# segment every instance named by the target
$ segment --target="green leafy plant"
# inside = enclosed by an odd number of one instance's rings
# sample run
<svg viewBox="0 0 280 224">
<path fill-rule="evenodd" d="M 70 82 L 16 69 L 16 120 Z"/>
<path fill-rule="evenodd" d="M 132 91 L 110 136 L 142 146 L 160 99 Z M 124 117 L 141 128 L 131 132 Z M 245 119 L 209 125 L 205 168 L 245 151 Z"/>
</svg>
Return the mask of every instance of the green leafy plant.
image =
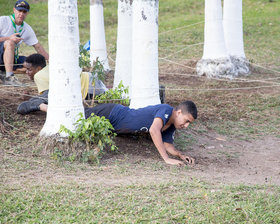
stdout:
<svg viewBox="0 0 280 224">
<path fill-rule="evenodd" d="M 93 77 L 95 76 L 96 73 L 98 79 L 102 81 L 106 80 L 105 79 L 105 72 L 103 64 L 99 61 L 98 57 L 97 56 L 95 63 L 94 61 L 93 65 L 91 69 L 91 72 L 93 76 Z M 94 89 L 92 98 L 91 103 L 91 108 L 94 104 L 95 94 L 95 78 L 92 78 L 94 79 L 93 80 L 91 84 L 92 85 Z"/>
<path fill-rule="evenodd" d="M 96 61 L 95 60 L 91 69 L 91 72 L 93 76 L 96 74 L 97 74 L 97 78 L 102 81 L 106 80 L 105 79 L 105 77 L 106 71 L 105 73 L 104 67 L 102 63 L 99 59 L 97 56 Z"/>
<path fill-rule="evenodd" d="M 80 45 L 79 48 L 80 55 L 79 58 L 79 63 L 80 69 L 81 67 L 84 71 L 85 70 L 91 67 L 90 59 L 90 55 L 89 51 L 88 51 L 85 49 L 84 49 L 83 45 Z"/>
<path fill-rule="evenodd" d="M 100 95 L 95 97 L 95 100 L 99 103 L 109 103 L 115 100 L 119 100 L 116 102 L 125 105 L 129 105 L 129 98 L 125 98 L 123 97 L 128 96 L 128 87 L 124 87 L 123 82 L 122 84 L 122 80 L 117 87 L 113 89 L 110 89 L 103 94 Z"/>
<path fill-rule="evenodd" d="M 88 50 L 84 49 L 83 45 L 80 45 L 79 52 L 80 52 L 79 61 L 79 66 L 85 71 L 90 71 L 94 77 L 96 73 L 98 78 L 98 79 L 102 81 L 104 81 L 106 72 L 105 73 L 104 67 L 102 63 L 99 59 L 99 57 L 98 56 L 91 67 L 90 54 Z"/>
<path fill-rule="evenodd" d="M 103 151 L 104 147 L 109 146 L 111 150 L 115 150 L 117 148 L 113 140 L 116 134 L 112 132 L 114 129 L 109 120 L 104 117 L 100 117 L 93 114 L 87 119 L 84 118 L 81 112 L 78 119 L 75 123 L 75 131 L 68 130 L 65 126 L 61 125 L 59 132 L 62 133 L 67 133 L 68 137 L 71 142 L 84 142 L 86 145 L 85 149 L 79 153 L 75 152 L 75 156 L 70 158 L 80 158 L 84 162 L 90 162 L 95 161 L 99 162 L 99 158 Z"/>
</svg>

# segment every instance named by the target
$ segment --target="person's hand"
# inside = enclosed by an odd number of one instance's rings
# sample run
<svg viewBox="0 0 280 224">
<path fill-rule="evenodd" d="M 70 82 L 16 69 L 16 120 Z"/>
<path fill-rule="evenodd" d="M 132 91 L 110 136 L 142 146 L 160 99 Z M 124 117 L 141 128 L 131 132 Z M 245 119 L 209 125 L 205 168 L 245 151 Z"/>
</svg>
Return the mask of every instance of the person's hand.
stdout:
<svg viewBox="0 0 280 224">
<path fill-rule="evenodd" d="M 180 153 L 179 155 L 180 159 L 181 159 L 186 163 L 192 165 L 196 164 L 195 163 L 195 159 L 191 157 L 184 155 Z"/>
<path fill-rule="evenodd" d="M 183 166 L 185 165 L 184 162 L 174 159 L 168 158 L 164 160 L 166 161 L 165 162 L 170 165 L 174 165 Z"/>
<path fill-rule="evenodd" d="M 19 36 L 21 34 L 17 33 L 12 34 L 9 38 L 9 39 L 13 41 L 17 44 L 18 43 L 22 40 L 24 39 Z"/>
</svg>

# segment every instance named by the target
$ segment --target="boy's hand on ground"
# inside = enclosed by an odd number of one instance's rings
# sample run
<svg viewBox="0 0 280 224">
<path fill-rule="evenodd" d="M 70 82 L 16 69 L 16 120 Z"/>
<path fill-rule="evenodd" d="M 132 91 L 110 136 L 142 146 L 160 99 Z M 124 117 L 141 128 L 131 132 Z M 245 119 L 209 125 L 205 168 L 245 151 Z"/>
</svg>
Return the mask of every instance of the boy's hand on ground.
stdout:
<svg viewBox="0 0 280 224">
<path fill-rule="evenodd" d="M 168 158 L 164 160 L 166 161 L 165 162 L 168 164 L 173 165 L 184 166 L 185 165 L 184 162 L 174 159 Z"/>
<path fill-rule="evenodd" d="M 181 154 L 179 156 L 184 162 L 188 164 L 193 165 L 195 164 L 195 159 L 191 157 Z"/>
</svg>

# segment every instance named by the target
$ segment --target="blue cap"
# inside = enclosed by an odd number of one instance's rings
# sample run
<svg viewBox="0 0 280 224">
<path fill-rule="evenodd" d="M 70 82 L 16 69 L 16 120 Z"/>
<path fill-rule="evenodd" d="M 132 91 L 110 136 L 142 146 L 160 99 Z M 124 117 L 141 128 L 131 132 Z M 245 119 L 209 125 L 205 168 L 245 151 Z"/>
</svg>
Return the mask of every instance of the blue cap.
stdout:
<svg viewBox="0 0 280 224">
<path fill-rule="evenodd" d="M 18 0 L 15 4 L 15 9 L 19 11 L 22 10 L 28 12 L 29 12 L 30 8 L 29 4 L 27 2 L 23 0 Z"/>
</svg>

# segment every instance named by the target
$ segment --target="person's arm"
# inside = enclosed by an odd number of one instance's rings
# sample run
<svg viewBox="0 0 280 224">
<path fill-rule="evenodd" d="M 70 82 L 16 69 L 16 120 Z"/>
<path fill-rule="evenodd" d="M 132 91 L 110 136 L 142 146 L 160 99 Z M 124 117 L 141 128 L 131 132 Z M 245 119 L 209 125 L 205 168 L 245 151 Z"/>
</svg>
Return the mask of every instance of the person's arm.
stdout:
<svg viewBox="0 0 280 224">
<path fill-rule="evenodd" d="M 177 156 L 178 157 L 185 162 L 191 164 L 195 164 L 195 162 L 194 158 L 184 155 L 183 153 L 176 149 L 175 148 L 173 144 L 168 143 L 164 142 L 164 145 L 168 153 L 174 156 Z"/>
<path fill-rule="evenodd" d="M 44 56 L 47 61 L 49 60 L 49 55 L 45 50 L 42 45 L 38 42 L 37 44 L 33 45 L 33 46 L 37 52 L 38 53 Z"/>
<path fill-rule="evenodd" d="M 163 126 L 163 122 L 161 118 L 155 118 L 149 130 L 149 132 L 153 141 L 154 144 L 159 152 L 161 156 L 167 164 L 176 165 L 183 165 L 185 164 L 181 161 L 174 159 L 168 157 L 167 151 L 164 144 L 162 140 L 161 130 Z"/>
<path fill-rule="evenodd" d="M 24 40 L 20 37 L 18 37 L 16 36 L 20 34 L 19 33 L 15 33 L 10 36 L 6 37 L 0 37 L 0 42 L 3 42 L 7 40 L 11 40 L 15 43 L 17 43 L 21 41 L 22 40 Z"/>
<path fill-rule="evenodd" d="M 43 103 L 39 105 L 39 109 L 44 112 L 47 112 L 48 105 Z"/>
</svg>

